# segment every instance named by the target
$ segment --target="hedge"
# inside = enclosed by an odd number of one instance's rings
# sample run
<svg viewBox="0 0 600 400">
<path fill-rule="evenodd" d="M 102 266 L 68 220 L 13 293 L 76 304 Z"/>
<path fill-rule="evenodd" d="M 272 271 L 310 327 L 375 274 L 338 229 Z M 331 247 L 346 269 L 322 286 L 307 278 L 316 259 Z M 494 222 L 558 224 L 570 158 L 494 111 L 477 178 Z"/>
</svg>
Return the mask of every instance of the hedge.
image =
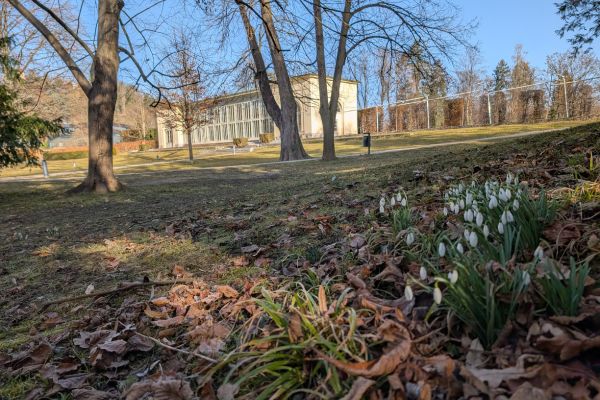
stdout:
<svg viewBox="0 0 600 400">
<path fill-rule="evenodd" d="M 239 138 L 234 138 L 233 140 L 233 144 L 237 147 L 244 147 L 248 145 L 248 138 L 246 137 L 241 137 Z"/>
<path fill-rule="evenodd" d="M 73 151 L 51 152 L 44 152 L 44 159 L 48 161 L 63 160 L 67 160 L 87 158 L 88 156 L 88 151 L 79 150 L 81 151 Z M 115 156 L 117 153 L 116 149 L 115 150 L 114 146 L 112 152 Z"/>
<path fill-rule="evenodd" d="M 275 138 L 274 133 L 264 133 L 259 135 L 260 142 L 266 144 L 271 142 L 275 140 Z"/>
</svg>

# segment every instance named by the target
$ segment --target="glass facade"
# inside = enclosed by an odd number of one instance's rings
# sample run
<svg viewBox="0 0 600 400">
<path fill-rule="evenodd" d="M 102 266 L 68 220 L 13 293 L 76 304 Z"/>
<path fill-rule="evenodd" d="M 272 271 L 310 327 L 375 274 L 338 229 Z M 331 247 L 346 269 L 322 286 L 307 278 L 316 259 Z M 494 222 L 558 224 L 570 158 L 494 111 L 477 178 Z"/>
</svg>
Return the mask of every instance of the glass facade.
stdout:
<svg viewBox="0 0 600 400">
<path fill-rule="evenodd" d="M 236 103 L 215 106 L 204 112 L 202 119 L 205 123 L 195 128 L 192 136 L 194 144 L 206 143 L 229 142 L 235 138 L 244 137 L 251 139 L 258 139 L 260 134 L 274 132 L 274 125 L 261 99 L 257 98 Z"/>
</svg>

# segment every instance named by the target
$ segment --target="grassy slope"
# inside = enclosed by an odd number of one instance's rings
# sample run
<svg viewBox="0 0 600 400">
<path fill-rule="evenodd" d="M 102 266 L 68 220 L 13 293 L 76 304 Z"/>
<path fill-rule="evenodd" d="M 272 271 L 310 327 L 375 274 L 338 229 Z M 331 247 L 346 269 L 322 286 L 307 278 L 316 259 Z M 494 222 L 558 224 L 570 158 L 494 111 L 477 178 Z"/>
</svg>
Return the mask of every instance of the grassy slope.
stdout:
<svg viewBox="0 0 600 400">
<path fill-rule="evenodd" d="M 122 172 L 139 172 L 159 170 L 188 169 L 196 167 L 216 167 L 252 164 L 277 161 L 279 156 L 279 149 L 277 145 L 259 148 L 251 153 L 239 153 L 234 156 L 230 153 L 222 154 L 208 154 L 206 148 L 196 148 L 196 160 L 192 167 L 187 160 L 188 154 L 186 149 L 122 154 L 115 156 L 114 165 Z M 389 135 L 374 136 L 373 140 L 372 151 L 378 151 L 404 148 L 419 145 L 441 143 L 449 141 L 472 140 L 484 137 L 506 135 L 540 130 L 557 129 L 580 125 L 582 121 L 556 121 L 536 124 L 506 125 L 487 127 L 463 128 L 412 132 Z M 67 172 L 84 173 L 87 166 L 87 158 L 73 160 L 57 160 L 48 162 L 50 174 Z M 364 153 L 361 138 L 354 136 L 350 138 L 341 138 L 337 140 L 336 145 L 338 155 L 343 155 Z M 16 167 L 0 171 L 0 177 L 38 175 L 42 172 L 39 167 Z M 320 157 L 322 146 L 321 140 L 310 140 L 305 143 L 306 149 L 312 157 Z M 136 168 L 136 164 L 155 164 Z"/>
<path fill-rule="evenodd" d="M 31 311 L 34 304 L 66 295 L 82 294 L 91 282 L 99 291 L 124 280 L 165 277 L 176 263 L 211 281 L 231 282 L 249 275 L 270 272 L 253 267 L 234 267 L 240 247 L 249 244 L 268 245 L 287 233 L 292 239 L 292 250 L 276 253 L 272 265 L 275 269 L 293 258 L 310 258 L 316 248 L 346 236 L 348 231 L 365 231 L 368 223 L 355 208 L 350 210 L 348 204 L 366 200 L 365 206 L 375 207 L 380 192 L 391 186 L 404 185 L 412 198 L 421 199 L 434 193 L 427 185 L 415 180 L 413 171 L 441 171 L 458 179 L 463 177 L 457 175 L 465 165 L 479 166 L 489 159 L 504 159 L 517 152 L 534 151 L 560 137 L 570 144 L 584 138 L 589 139 L 600 126 L 596 124 L 563 132 L 497 143 L 464 144 L 442 149 L 436 148 L 410 152 L 341 159 L 331 163 L 316 162 L 301 164 L 231 169 L 220 171 L 180 171 L 123 177 L 129 189 L 113 195 L 68 197 L 63 194 L 74 182 L 46 183 L 13 183 L 0 186 L 0 287 L 9 288 L 0 292 L 0 350 L 12 349 L 29 340 L 31 328 L 39 321 L 39 316 Z M 164 230 L 170 223 L 188 218 L 191 227 L 200 233 L 193 240 L 185 235 L 167 235 Z M 329 216 L 332 229 L 326 237 L 306 227 L 314 227 L 316 216 Z M 44 334 L 55 333 L 60 327 Z"/>
</svg>

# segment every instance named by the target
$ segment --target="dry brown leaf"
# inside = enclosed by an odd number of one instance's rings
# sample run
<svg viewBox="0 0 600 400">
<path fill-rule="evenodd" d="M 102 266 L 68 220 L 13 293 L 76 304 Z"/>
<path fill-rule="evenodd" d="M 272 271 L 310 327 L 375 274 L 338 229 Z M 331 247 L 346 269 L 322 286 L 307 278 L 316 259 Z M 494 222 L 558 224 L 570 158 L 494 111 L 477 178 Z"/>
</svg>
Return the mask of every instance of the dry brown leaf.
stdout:
<svg viewBox="0 0 600 400">
<path fill-rule="evenodd" d="M 224 296 L 228 298 L 235 298 L 239 297 L 239 292 L 235 289 L 228 285 L 222 285 L 220 286 L 216 286 L 216 291 L 220 293 Z"/>
<path fill-rule="evenodd" d="M 180 325 L 182 324 L 185 318 L 183 315 L 179 315 L 168 319 L 152 321 L 153 324 L 161 328 L 167 328 L 175 326 Z"/>
<path fill-rule="evenodd" d="M 172 274 L 177 278 L 189 278 L 193 275 L 182 266 L 180 265 L 176 265 L 173 267 Z"/>
<path fill-rule="evenodd" d="M 93 389 L 74 389 L 71 393 L 73 400 L 109 400 L 113 399 L 119 395 L 115 395 L 117 394 L 97 390 Z"/>
<path fill-rule="evenodd" d="M 170 302 L 168 298 L 164 297 L 160 297 L 152 300 L 150 301 L 155 305 L 161 307 L 170 304 Z"/>
<path fill-rule="evenodd" d="M 144 314 L 153 319 L 164 319 L 168 317 L 168 313 L 163 311 L 159 311 L 153 310 L 148 306 L 144 309 Z"/>
<path fill-rule="evenodd" d="M 232 384 L 227 383 L 220 386 L 217 391 L 217 398 L 220 400 L 235 400 L 235 396 L 238 392 L 239 391 L 239 387 L 238 385 Z"/>
<path fill-rule="evenodd" d="M 161 377 L 157 380 L 150 380 L 150 379 L 135 383 L 124 394 L 126 400 L 150 399 L 157 400 L 190 400 L 194 398 L 194 395 L 189 383 L 180 379 L 168 377 Z"/>
<path fill-rule="evenodd" d="M 501 382 L 520 379 L 530 379 L 537 375 L 543 367 L 543 356 L 524 354 L 518 358 L 516 366 L 502 369 L 493 369 L 467 368 L 472 375 L 480 381 L 486 384 L 489 388 L 494 389 L 500 386 Z M 536 363 L 535 366 L 528 368 L 524 367 L 526 362 Z"/>
<path fill-rule="evenodd" d="M 319 309 L 322 315 L 327 313 L 328 308 L 327 303 L 327 299 L 324 286 L 323 285 L 319 285 L 318 294 Z"/>
<path fill-rule="evenodd" d="M 385 350 L 383 355 L 377 360 L 353 363 L 350 363 L 334 359 L 318 351 L 317 352 L 319 358 L 324 360 L 346 373 L 356 376 L 361 376 L 370 378 L 390 374 L 403 362 L 411 355 L 411 339 L 402 340 L 389 350 Z"/>
<path fill-rule="evenodd" d="M 2 364 L 5 366 L 12 369 L 14 374 L 26 373 L 40 369 L 53 353 L 52 347 L 47 343 L 40 343 L 31 349 L 20 352 L 13 355 Z"/>
<path fill-rule="evenodd" d="M 354 382 L 350 390 L 341 400 L 361 400 L 370 387 L 374 385 L 377 382 L 360 376 Z"/>
<path fill-rule="evenodd" d="M 119 339 L 118 340 L 114 340 L 108 341 L 101 343 L 99 343 L 97 347 L 100 349 L 110 352 L 118 354 L 122 354 L 126 351 L 127 347 L 127 343 L 125 340 Z"/>
</svg>

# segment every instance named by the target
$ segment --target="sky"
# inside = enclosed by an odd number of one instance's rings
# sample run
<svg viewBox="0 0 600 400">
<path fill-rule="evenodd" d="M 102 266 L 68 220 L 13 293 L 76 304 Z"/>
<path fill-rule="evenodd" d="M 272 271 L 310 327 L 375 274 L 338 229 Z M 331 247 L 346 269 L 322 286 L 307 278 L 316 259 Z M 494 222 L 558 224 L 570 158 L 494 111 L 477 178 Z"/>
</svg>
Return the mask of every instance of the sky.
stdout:
<svg viewBox="0 0 600 400">
<path fill-rule="evenodd" d="M 562 26 L 562 21 L 556 13 L 555 1 L 551 0 L 456 0 L 455 4 L 462 8 L 462 13 L 465 20 L 476 18 L 479 22 L 473 40 L 479 43 L 486 71 L 491 71 L 502 57 L 510 63 L 514 48 L 517 43 L 521 43 L 527 54 L 527 58 L 533 66 L 540 69 L 544 68 L 546 56 L 555 52 L 564 52 L 569 50 L 570 46 L 566 38 L 562 39 L 554 32 Z M 593 51 L 600 56 L 600 39 L 593 45 Z"/>
</svg>

